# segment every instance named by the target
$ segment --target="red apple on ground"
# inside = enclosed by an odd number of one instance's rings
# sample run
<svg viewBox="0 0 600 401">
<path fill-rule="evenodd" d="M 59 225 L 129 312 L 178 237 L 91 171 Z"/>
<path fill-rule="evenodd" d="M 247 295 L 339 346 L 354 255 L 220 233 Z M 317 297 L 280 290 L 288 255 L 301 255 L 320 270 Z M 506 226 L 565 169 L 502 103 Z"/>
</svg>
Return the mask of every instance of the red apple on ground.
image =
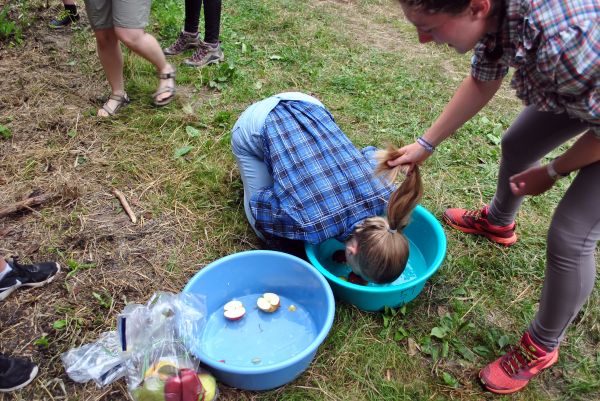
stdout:
<svg viewBox="0 0 600 401">
<path fill-rule="evenodd" d="M 196 371 L 192 369 L 181 369 L 179 373 L 181 379 L 182 393 L 181 391 L 182 396 L 181 401 L 198 401 L 203 399 L 203 395 L 204 393 L 203 389 L 202 384 L 198 376 Z"/>
</svg>

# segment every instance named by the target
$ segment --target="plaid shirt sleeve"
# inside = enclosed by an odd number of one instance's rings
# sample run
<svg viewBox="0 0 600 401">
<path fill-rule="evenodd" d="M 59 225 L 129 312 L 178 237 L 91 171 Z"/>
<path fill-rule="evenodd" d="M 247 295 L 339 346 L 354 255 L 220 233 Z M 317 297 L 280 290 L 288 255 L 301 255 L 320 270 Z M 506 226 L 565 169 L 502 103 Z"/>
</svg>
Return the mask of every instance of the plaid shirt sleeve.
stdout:
<svg viewBox="0 0 600 401">
<path fill-rule="evenodd" d="M 549 70 L 553 75 L 557 93 L 565 99 L 573 99 L 568 104 L 568 111 L 574 116 L 590 122 L 592 131 L 600 137 L 600 26 L 592 21 L 588 21 L 587 26 L 575 27 L 552 38 L 544 49 L 548 49 L 548 56 L 541 55 L 544 61 L 540 68 Z M 552 54 L 550 49 L 555 48 L 561 49 L 558 55 Z"/>
<path fill-rule="evenodd" d="M 501 79 L 507 75 L 509 68 L 508 66 L 495 60 L 491 60 L 485 55 L 486 51 L 490 46 L 494 46 L 494 40 L 490 37 L 486 37 L 476 45 L 471 61 L 471 74 L 473 78 L 482 81 L 489 81 Z"/>
</svg>

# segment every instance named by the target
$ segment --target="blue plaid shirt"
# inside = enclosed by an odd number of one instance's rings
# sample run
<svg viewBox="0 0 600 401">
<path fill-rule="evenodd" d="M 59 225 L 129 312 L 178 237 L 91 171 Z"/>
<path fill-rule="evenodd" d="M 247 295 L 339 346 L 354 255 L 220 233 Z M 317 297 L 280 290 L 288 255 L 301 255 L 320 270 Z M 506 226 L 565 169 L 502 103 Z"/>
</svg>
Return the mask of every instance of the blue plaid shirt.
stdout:
<svg viewBox="0 0 600 401">
<path fill-rule="evenodd" d="M 388 200 L 395 187 L 379 178 L 373 176 L 374 161 L 371 157 L 376 148 L 369 147 L 359 151 L 335 123 L 332 116 L 325 108 L 310 102 L 283 100 L 268 115 L 261 133 L 264 143 L 265 162 L 274 180 L 273 186 L 265 188 L 255 194 L 250 201 L 251 210 L 256 220 L 256 228 L 267 235 L 305 241 L 315 244 L 333 237 L 343 241 L 350 235 L 354 227 L 366 218 L 383 214 Z"/>
</svg>

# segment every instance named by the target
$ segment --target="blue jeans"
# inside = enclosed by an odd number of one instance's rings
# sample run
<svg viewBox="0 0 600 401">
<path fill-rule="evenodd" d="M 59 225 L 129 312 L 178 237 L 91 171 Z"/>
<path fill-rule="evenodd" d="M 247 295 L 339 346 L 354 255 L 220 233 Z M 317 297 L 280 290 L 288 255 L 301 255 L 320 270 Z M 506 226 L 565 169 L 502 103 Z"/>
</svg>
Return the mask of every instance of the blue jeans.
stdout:
<svg viewBox="0 0 600 401">
<path fill-rule="evenodd" d="M 251 211 L 250 204 L 250 199 L 256 192 L 265 187 L 273 185 L 273 179 L 264 161 L 264 154 L 262 137 L 260 132 L 251 132 L 235 126 L 232 135 L 232 150 L 237 162 L 244 188 L 244 209 L 249 222 L 258 237 L 265 241 L 264 237 L 256 228 L 256 221 Z"/>
</svg>

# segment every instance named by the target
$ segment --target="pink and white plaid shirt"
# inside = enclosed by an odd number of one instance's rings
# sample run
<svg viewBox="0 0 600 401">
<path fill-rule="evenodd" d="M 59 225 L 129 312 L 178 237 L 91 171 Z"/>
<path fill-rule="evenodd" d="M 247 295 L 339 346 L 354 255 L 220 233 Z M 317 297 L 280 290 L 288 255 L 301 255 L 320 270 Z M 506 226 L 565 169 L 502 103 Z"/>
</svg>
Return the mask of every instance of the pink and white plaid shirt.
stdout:
<svg viewBox="0 0 600 401">
<path fill-rule="evenodd" d="M 506 13 L 499 32 L 488 35 L 476 45 L 471 64 L 471 73 L 474 78 L 485 81 L 499 79 L 507 75 L 509 67 L 514 67 L 515 71 L 511 83 L 518 97 L 527 105 L 534 105 L 541 111 L 565 112 L 573 117 L 588 122 L 596 135 L 600 135 L 600 0 L 506 0 Z"/>
</svg>

